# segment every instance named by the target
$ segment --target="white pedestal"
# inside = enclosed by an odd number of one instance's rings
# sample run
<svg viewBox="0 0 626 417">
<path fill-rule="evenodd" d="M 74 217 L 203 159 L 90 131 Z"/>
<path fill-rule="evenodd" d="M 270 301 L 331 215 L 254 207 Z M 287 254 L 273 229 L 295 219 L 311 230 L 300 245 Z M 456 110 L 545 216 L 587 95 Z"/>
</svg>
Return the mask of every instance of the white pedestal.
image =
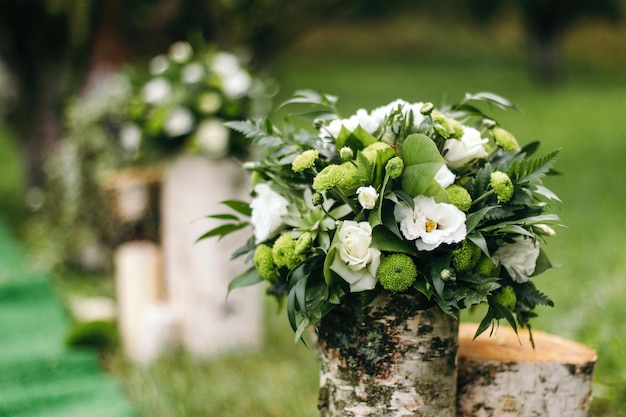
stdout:
<svg viewBox="0 0 626 417">
<path fill-rule="evenodd" d="M 162 335 L 165 333 L 171 333 L 171 326 L 166 323 L 159 332 L 148 332 L 150 314 L 155 305 L 162 303 L 161 257 L 160 248 L 155 244 L 148 241 L 132 241 L 120 245 L 115 252 L 115 278 L 118 312 L 118 320 L 124 352 L 131 360 L 142 363 L 147 363 L 157 355 L 165 344 L 167 338 Z M 158 333 L 158 341 L 149 335 Z"/>
<path fill-rule="evenodd" d="M 200 356 L 208 356 L 235 348 L 248 348 L 260 345 L 262 337 L 263 295 L 260 286 L 238 289 L 232 293 L 226 301 L 228 283 L 247 268 L 242 258 L 231 262 L 230 257 L 234 250 L 243 244 L 250 231 L 228 236 L 220 241 L 214 238 L 195 243 L 197 238 L 222 222 L 205 217 L 210 214 L 222 213 L 230 210 L 221 201 L 231 199 L 245 199 L 249 188 L 246 175 L 235 162 L 227 159 L 213 160 L 198 156 L 183 155 L 175 160 L 169 167 L 164 176 L 161 207 L 162 213 L 161 239 L 163 247 L 165 280 L 168 298 L 176 313 L 182 344 L 189 351 Z"/>
</svg>

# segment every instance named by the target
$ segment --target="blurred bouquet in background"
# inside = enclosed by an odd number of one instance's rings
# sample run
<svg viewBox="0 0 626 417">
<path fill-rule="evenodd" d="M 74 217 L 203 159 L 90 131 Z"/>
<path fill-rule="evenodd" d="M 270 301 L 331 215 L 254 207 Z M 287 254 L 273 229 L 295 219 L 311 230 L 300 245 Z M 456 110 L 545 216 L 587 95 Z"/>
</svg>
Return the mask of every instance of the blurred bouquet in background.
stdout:
<svg viewBox="0 0 626 417">
<path fill-rule="evenodd" d="M 245 164 L 252 175 L 252 202 L 232 200 L 223 202 L 235 212 L 212 216 L 225 222 L 201 238 L 223 236 L 251 225 L 254 233 L 232 257 L 247 256 L 254 266 L 231 282 L 229 290 L 266 281 L 269 294 L 287 300 L 287 314 L 298 340 L 309 325 L 314 325 L 338 304 L 353 303 L 365 307 L 383 292 L 415 294 L 419 309 L 437 305 L 446 313 L 457 316 L 458 310 L 482 304 L 488 305 L 477 334 L 484 332 L 493 322 L 504 318 L 513 328 L 528 327 L 537 305 L 552 305 L 552 301 L 536 288 L 531 278 L 552 267 L 541 245 L 560 222 L 556 215 L 548 213 L 549 204 L 559 198 L 541 183 L 544 176 L 551 174 L 559 151 L 536 157 L 537 141 L 520 148 L 516 138 L 480 109 L 488 105 L 507 110 L 515 107 L 508 100 L 490 93 L 468 94 L 457 104 L 439 108 L 430 103 L 414 103 L 398 100 L 370 111 L 362 109 L 346 119 L 337 115 L 335 97 L 301 90 L 286 105 L 312 106 L 298 116 L 314 119 L 315 131 L 299 130 L 288 120 L 281 130 L 267 120 L 231 122 L 226 125 L 248 136 L 260 151 L 259 159 Z"/>
<path fill-rule="evenodd" d="M 32 240 L 46 247 L 38 250 L 42 263 L 49 265 L 74 265 L 91 270 L 110 264 L 110 248 L 137 233 L 149 238 L 158 239 L 158 215 L 154 212 L 143 224 L 120 228 L 119 221 L 111 211 L 111 186 L 126 171 L 139 180 L 151 184 L 150 204 L 158 204 L 158 198 L 151 190 L 158 187 L 162 166 L 178 154 L 191 152 L 211 158 L 244 158 L 251 142 L 241 134 L 223 127 L 224 121 L 263 116 L 271 106 L 270 81 L 254 75 L 245 65 L 246 60 L 235 54 L 201 44 L 195 46 L 182 41 L 171 45 L 166 53 L 156 56 L 149 61 L 103 77 L 82 94 L 71 99 L 65 110 L 65 135 L 56 152 L 50 154 L 46 161 L 47 180 L 42 207 L 36 207 L 41 214 L 31 227 Z M 67 240 L 62 237 L 71 229 L 75 239 Z"/>
<path fill-rule="evenodd" d="M 244 66 L 241 58 L 231 53 L 215 50 L 194 50 L 188 42 L 175 42 L 169 49 L 168 53 L 156 56 L 150 61 L 148 73 L 135 71 L 131 76 L 132 92 L 123 115 L 124 120 L 119 129 L 119 143 L 131 160 L 156 160 L 171 153 L 182 151 L 199 152 L 213 158 L 223 157 L 227 155 L 244 156 L 247 147 L 246 140 L 240 135 L 223 127 L 225 121 L 264 115 L 270 104 L 265 84 L 259 78 L 255 78 Z"/>
</svg>

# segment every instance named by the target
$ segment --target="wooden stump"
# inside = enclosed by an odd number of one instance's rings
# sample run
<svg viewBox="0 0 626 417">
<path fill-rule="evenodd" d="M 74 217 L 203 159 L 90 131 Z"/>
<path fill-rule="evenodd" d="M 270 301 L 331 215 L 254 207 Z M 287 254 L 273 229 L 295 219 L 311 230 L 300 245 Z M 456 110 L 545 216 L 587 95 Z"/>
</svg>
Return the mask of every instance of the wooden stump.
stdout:
<svg viewBox="0 0 626 417">
<path fill-rule="evenodd" d="M 511 328 L 502 326 L 489 337 L 489 331 L 472 341 L 477 325 L 468 323 L 460 325 L 459 340 L 458 417 L 584 417 L 588 415 L 590 403 L 593 372 L 597 357 L 596 353 L 584 345 L 552 335 L 533 330 L 535 349 L 531 346 L 527 331 L 520 329 L 518 337 Z"/>
<path fill-rule="evenodd" d="M 318 338 L 321 368 L 319 406 L 322 417 L 396 416 L 455 417 L 456 384 L 457 320 L 445 314 L 437 307 L 419 309 L 419 301 L 416 297 L 403 294 L 380 296 L 365 309 L 361 309 L 357 299 L 338 306 L 323 319 L 318 328 Z"/>
</svg>

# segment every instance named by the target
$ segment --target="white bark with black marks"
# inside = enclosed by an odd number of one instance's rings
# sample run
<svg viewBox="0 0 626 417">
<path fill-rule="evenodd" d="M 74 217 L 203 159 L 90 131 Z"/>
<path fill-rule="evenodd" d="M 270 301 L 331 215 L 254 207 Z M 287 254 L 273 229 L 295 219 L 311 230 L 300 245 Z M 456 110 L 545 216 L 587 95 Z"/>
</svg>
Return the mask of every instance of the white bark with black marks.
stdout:
<svg viewBox="0 0 626 417">
<path fill-rule="evenodd" d="M 491 336 L 484 334 L 472 341 L 477 325 L 463 324 L 460 330 L 458 404 L 458 417 L 587 417 L 592 396 L 591 391 L 594 366 L 597 359 L 596 353 L 587 347 L 572 341 L 537 331 L 533 332 L 535 349 L 530 345 L 527 331 L 520 331 L 519 338 L 509 327 L 501 327 Z"/>
<path fill-rule="evenodd" d="M 353 299 L 337 307 L 322 320 L 318 328 L 321 373 L 319 404 L 322 417 L 410 416 L 417 417 L 455 417 L 456 387 L 456 363 L 458 320 L 443 313 L 437 306 L 422 310 L 417 296 L 385 294 L 378 297 L 366 309 L 361 309 L 357 301 Z"/>
</svg>

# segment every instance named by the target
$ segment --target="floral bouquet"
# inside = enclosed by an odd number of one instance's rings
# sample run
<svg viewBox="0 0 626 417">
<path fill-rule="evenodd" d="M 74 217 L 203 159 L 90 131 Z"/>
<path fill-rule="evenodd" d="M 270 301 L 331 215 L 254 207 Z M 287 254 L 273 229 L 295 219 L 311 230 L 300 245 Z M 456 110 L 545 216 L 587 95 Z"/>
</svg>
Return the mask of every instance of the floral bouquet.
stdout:
<svg viewBox="0 0 626 417">
<path fill-rule="evenodd" d="M 224 121 L 255 117 L 265 113 L 269 100 L 266 87 L 261 80 L 252 76 L 238 56 L 227 52 L 199 48 L 195 50 L 189 43 L 181 41 L 171 45 L 167 54 L 158 55 L 149 62 L 149 75 L 139 71 L 131 76 L 132 93 L 123 117 L 124 122 L 119 130 L 119 143 L 129 156 L 129 160 L 155 160 L 181 150 L 203 153 L 215 159 L 229 154 L 242 157 L 247 149 L 247 141 L 243 136 L 224 127 Z"/>
<path fill-rule="evenodd" d="M 546 236 L 552 236 L 560 218 L 547 212 L 550 204 L 559 198 L 542 184 L 542 178 L 553 172 L 558 150 L 537 158 L 537 142 L 520 147 L 515 137 L 482 111 L 485 104 L 503 109 L 515 108 L 508 100 L 490 93 L 468 94 L 457 104 L 439 108 L 430 103 L 409 103 L 400 99 L 371 111 L 361 109 L 347 119 L 337 116 L 335 97 L 302 90 L 285 104 L 314 106 L 300 115 L 314 119 L 315 132 L 296 129 L 289 119 L 281 131 L 268 120 L 231 122 L 227 126 L 248 136 L 259 149 L 259 159 L 244 166 L 252 173 L 252 202 L 224 201 L 235 213 L 211 215 L 226 222 L 201 237 L 223 236 L 252 224 L 253 235 L 232 257 L 247 256 L 254 266 L 232 281 L 228 290 L 265 281 L 269 284 L 268 293 L 280 299 L 287 298 L 287 313 L 298 340 L 309 325 L 314 325 L 336 306 L 354 299 L 349 294 L 361 292 L 366 303 L 382 293 L 414 293 L 449 314 L 480 304 L 489 305 L 476 334 L 484 332 L 495 320 L 504 319 L 514 328 L 527 327 L 537 305 L 553 305 L 550 299 L 535 288 L 531 278 L 552 267 L 540 245 Z"/>
</svg>

